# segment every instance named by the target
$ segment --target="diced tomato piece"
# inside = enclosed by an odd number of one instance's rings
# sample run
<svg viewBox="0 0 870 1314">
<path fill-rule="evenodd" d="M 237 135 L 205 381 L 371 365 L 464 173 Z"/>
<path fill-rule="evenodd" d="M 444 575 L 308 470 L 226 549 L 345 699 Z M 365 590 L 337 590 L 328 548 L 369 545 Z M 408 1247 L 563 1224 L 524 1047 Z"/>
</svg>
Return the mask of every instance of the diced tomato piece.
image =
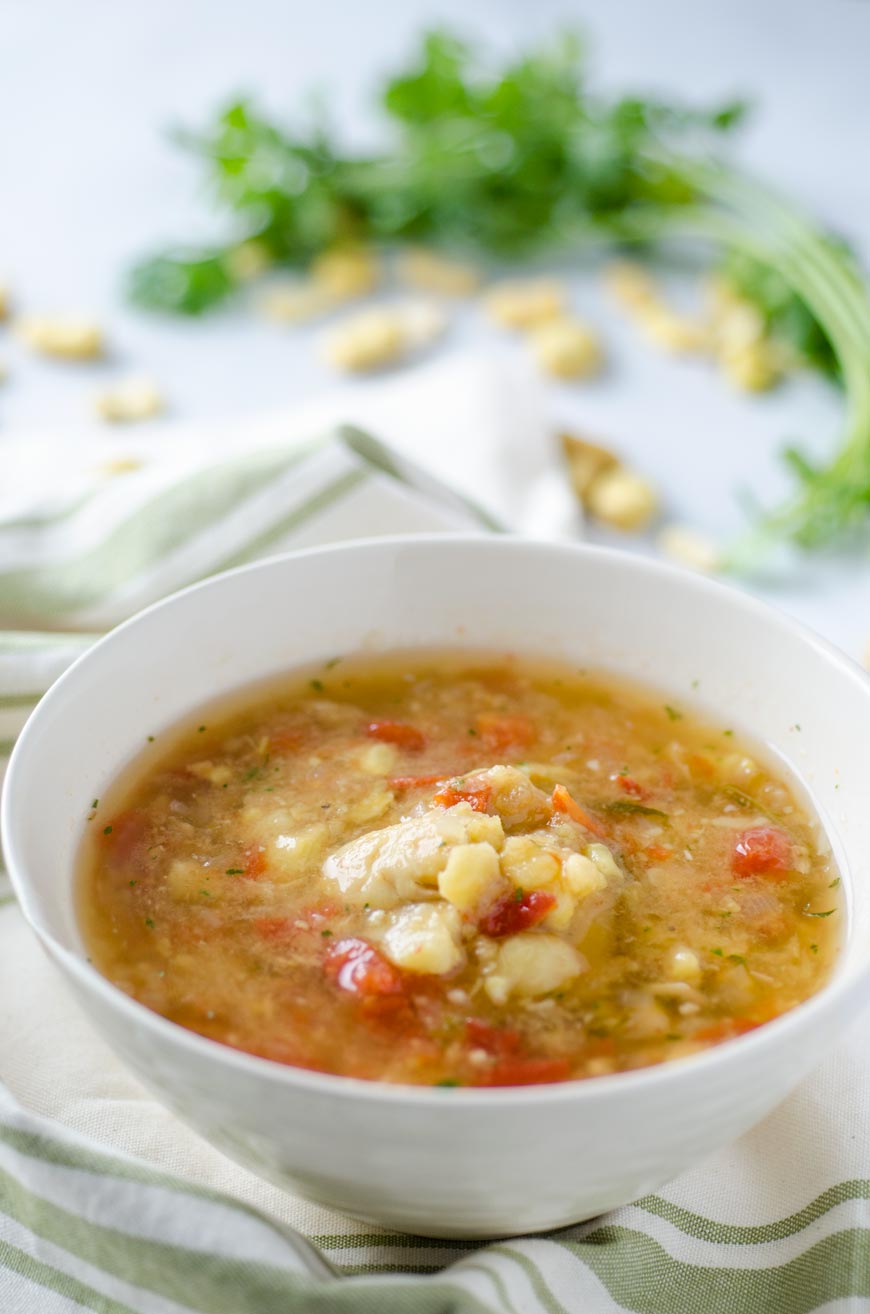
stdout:
<svg viewBox="0 0 870 1314">
<path fill-rule="evenodd" d="M 255 919 L 254 925 L 259 934 L 266 940 L 284 940 L 290 938 L 298 928 L 295 927 L 293 919 L 282 917 L 264 917 Z"/>
<path fill-rule="evenodd" d="M 492 791 L 489 783 L 469 780 L 457 785 L 447 785 L 434 796 L 433 803 L 444 808 L 448 808 L 460 802 L 468 802 L 474 811 L 483 813 L 487 812 Z"/>
<path fill-rule="evenodd" d="M 519 714 L 482 713 L 476 717 L 476 727 L 487 748 L 495 752 L 500 752 L 513 747 L 525 747 L 532 743 L 535 736 L 535 726 L 529 717 Z"/>
<path fill-rule="evenodd" d="M 765 826 L 746 830 L 738 836 L 732 858 L 732 871 L 743 878 L 761 874 L 775 880 L 783 880 L 791 868 L 792 860 L 792 847 L 788 836 L 777 827 Z"/>
<path fill-rule="evenodd" d="M 480 1084 L 491 1086 L 518 1086 L 549 1083 L 563 1081 L 570 1076 L 570 1064 L 566 1058 L 531 1058 L 513 1057 L 499 1062 L 483 1079 Z"/>
<path fill-rule="evenodd" d="M 367 996 L 399 994 L 403 988 L 402 975 L 377 950 L 366 941 L 355 937 L 348 937 L 338 941 L 328 949 L 324 965 L 325 972 L 341 988 L 356 995 Z"/>
<path fill-rule="evenodd" d="M 635 798 L 642 799 L 647 799 L 650 795 L 650 791 L 645 787 L 628 775 L 622 774 L 616 775 L 616 782 L 624 792 Z"/>
<path fill-rule="evenodd" d="M 511 935 L 530 928 L 539 923 L 556 904 L 556 895 L 540 890 L 522 894 L 519 898 L 514 895 L 505 895 L 492 904 L 479 922 L 479 929 L 483 934 L 495 938 Z"/>
<path fill-rule="evenodd" d="M 695 1039 L 713 1044 L 745 1034 L 757 1028 L 769 1019 L 759 1020 L 751 1020 L 743 1018 L 733 1018 L 723 1020 L 701 1029 L 693 1034 Z"/>
<path fill-rule="evenodd" d="M 143 858 L 147 842 L 149 827 L 148 819 L 144 813 L 130 808 L 113 817 L 110 824 L 103 828 L 101 838 L 108 848 L 110 861 L 120 866 L 134 865 Z"/>
<path fill-rule="evenodd" d="M 516 1030 L 495 1026 L 486 1020 L 478 1018 L 468 1018 L 466 1022 L 466 1038 L 473 1047 L 484 1049 L 487 1053 L 503 1057 L 509 1055 L 515 1054 L 520 1044 L 520 1035 Z"/>
<path fill-rule="evenodd" d="M 673 850 L 669 847 L 657 844 L 653 844 L 646 847 L 644 851 L 646 857 L 648 857 L 651 861 L 656 862 L 664 861 L 673 855 Z"/>
<path fill-rule="evenodd" d="M 412 752 L 419 752 L 425 747 L 426 741 L 424 735 L 416 728 L 407 724 L 385 720 L 377 720 L 370 723 L 367 727 L 366 732 L 369 737 L 383 742 L 390 743 Z"/>
<path fill-rule="evenodd" d="M 606 831 L 600 822 L 584 810 L 573 798 L 563 785 L 559 784 L 554 788 L 551 800 L 551 804 L 554 810 L 567 815 L 593 833 L 602 838 L 606 837 Z"/>
<path fill-rule="evenodd" d="M 304 735 L 299 731 L 286 728 L 272 731 L 269 735 L 269 752 L 277 754 L 294 750 L 302 744 Z"/>
<path fill-rule="evenodd" d="M 260 846 L 252 846 L 245 851 L 244 877 L 248 879 L 256 879 L 265 873 L 267 864 L 265 850 Z"/>
<path fill-rule="evenodd" d="M 321 900 L 320 902 L 300 912 L 299 916 L 309 921 L 313 925 L 318 926 L 323 922 L 333 919 L 342 912 L 342 905 L 334 901 L 328 900 Z"/>
<path fill-rule="evenodd" d="M 390 778 L 388 783 L 393 790 L 406 790 L 430 786 L 439 783 L 445 778 L 444 775 L 424 775 L 422 776 L 403 776 Z"/>
</svg>

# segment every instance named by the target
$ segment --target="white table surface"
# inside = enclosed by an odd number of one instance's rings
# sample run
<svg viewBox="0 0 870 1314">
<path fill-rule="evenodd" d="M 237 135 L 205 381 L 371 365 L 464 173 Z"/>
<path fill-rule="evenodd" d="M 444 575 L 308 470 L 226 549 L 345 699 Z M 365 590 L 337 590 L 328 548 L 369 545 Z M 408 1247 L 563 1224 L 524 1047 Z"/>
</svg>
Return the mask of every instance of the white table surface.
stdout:
<svg viewBox="0 0 870 1314">
<path fill-rule="evenodd" d="M 0 392 L 0 436 L 50 428 L 75 437 L 101 381 L 124 372 L 147 373 L 160 382 L 179 418 L 241 415 L 298 401 L 334 386 L 334 377 L 317 361 L 313 332 L 278 330 L 236 310 L 194 324 L 136 314 L 123 305 L 120 273 L 134 257 L 171 239 L 207 238 L 217 228 L 201 193 L 196 165 L 165 141 L 162 130 L 174 122 L 198 123 L 235 91 L 252 91 L 274 110 L 291 112 L 306 88 L 328 88 L 335 117 L 361 140 L 374 129 L 369 96 L 379 71 L 400 63 L 419 29 L 443 21 L 506 52 L 580 21 L 593 38 L 597 76 L 602 86 L 656 88 L 694 102 L 747 93 L 759 107 L 736 150 L 745 164 L 784 187 L 870 254 L 870 3 L 866 0 L 573 0 L 446 0 L 438 5 L 421 0 L 321 0 L 313 6 L 270 0 L 154 0 L 136 5 L 107 0 L 5 0 L 0 15 L 0 279 L 7 278 L 21 307 L 33 310 L 82 310 L 104 319 L 111 337 L 112 357 L 101 366 L 63 366 L 27 357 L 6 333 L 0 333 L 0 356 L 11 372 Z M 549 387 L 553 418 L 610 441 L 661 483 L 672 515 L 725 538 L 741 523 L 735 492 L 741 486 L 772 499 L 786 487 L 776 453 L 781 441 L 798 437 L 823 452 L 836 436 L 841 403 L 824 385 L 803 377 L 763 399 L 735 397 L 704 363 L 664 358 L 640 343 L 587 274 L 573 279 L 576 305 L 602 328 L 612 366 L 607 377 L 595 383 Z M 854 556 L 815 559 L 782 580 L 755 588 L 861 658 L 870 635 L 870 563 Z M 441 351 L 486 346 L 508 357 L 522 349 L 495 336 L 472 307 L 460 313 Z"/>
</svg>

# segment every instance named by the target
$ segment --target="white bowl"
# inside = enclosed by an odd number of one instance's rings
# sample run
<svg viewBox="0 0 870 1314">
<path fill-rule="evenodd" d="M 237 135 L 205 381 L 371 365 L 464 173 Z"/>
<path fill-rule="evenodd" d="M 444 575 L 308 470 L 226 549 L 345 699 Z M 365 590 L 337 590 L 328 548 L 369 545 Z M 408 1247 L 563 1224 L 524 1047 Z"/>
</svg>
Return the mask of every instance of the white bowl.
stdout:
<svg viewBox="0 0 870 1314">
<path fill-rule="evenodd" d="M 263 1175 L 337 1209 L 402 1230 L 449 1237 L 486 1237 L 560 1227 L 649 1193 L 766 1115 L 834 1044 L 867 996 L 870 979 L 870 816 L 865 759 L 870 736 L 870 682 L 843 655 L 760 603 L 716 583 L 618 552 L 488 537 L 436 537 L 371 541 L 285 556 L 217 577 L 155 605 L 101 640 L 60 679 L 39 705 L 14 749 L 3 798 L 2 824 L 9 867 L 23 911 L 96 1025 L 146 1086 L 210 1141 Z M 146 741 L 210 699 L 295 665 L 363 648 L 376 650 L 417 645 L 464 645 L 567 657 L 635 677 L 768 742 L 803 781 L 821 815 L 833 819 L 848 902 L 848 934 L 834 978 L 813 998 L 775 1022 L 694 1058 L 632 1073 L 546 1087 L 471 1091 L 391 1086 L 293 1069 L 231 1050 L 168 1022 L 124 995 L 87 964 L 74 912 L 72 874 L 89 807 Z"/>
</svg>

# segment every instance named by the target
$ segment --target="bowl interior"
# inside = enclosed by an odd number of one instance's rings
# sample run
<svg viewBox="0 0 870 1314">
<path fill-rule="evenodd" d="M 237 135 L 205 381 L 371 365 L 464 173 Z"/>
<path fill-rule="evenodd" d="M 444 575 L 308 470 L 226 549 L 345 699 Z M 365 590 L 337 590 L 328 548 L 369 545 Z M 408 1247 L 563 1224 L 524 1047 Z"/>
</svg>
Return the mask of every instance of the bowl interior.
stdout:
<svg viewBox="0 0 870 1314">
<path fill-rule="evenodd" d="M 836 977 L 853 978 L 864 971 L 870 942 L 870 819 L 863 772 L 864 745 L 870 741 L 870 681 L 846 658 L 781 616 L 738 592 L 670 568 L 611 551 L 503 539 L 440 537 L 372 541 L 278 558 L 213 579 L 157 605 L 113 632 L 63 677 L 41 703 L 15 749 L 4 796 L 3 826 L 9 865 L 26 913 L 39 930 L 67 950 L 83 955 L 72 899 L 72 870 L 91 807 L 148 740 L 214 698 L 294 666 L 362 649 L 450 645 L 547 655 L 605 669 L 666 690 L 670 700 L 707 714 L 767 743 L 805 787 L 831 838 L 847 886 L 849 933 Z"/>
</svg>

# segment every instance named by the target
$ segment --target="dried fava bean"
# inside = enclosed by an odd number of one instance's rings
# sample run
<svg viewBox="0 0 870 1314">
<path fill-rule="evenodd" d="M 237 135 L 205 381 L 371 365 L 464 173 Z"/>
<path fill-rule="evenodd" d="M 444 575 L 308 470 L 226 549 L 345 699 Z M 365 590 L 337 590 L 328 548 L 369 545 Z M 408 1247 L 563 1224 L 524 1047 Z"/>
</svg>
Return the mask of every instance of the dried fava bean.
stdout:
<svg viewBox="0 0 870 1314">
<path fill-rule="evenodd" d="M 400 280 L 412 287 L 441 296 L 458 297 L 471 296 L 480 284 L 480 273 L 474 266 L 443 256 L 439 252 L 423 247 L 409 247 L 399 253 L 396 266 Z"/>
<path fill-rule="evenodd" d="M 337 368 L 351 372 L 366 372 L 394 363 L 428 346 L 444 331 L 447 321 L 443 311 L 427 302 L 403 302 L 388 306 L 374 307 L 358 312 L 339 323 L 324 336 L 322 346 L 326 359 Z"/>
<path fill-rule="evenodd" d="M 701 533 L 688 526 L 674 523 L 664 526 L 656 538 L 656 546 L 661 553 L 677 563 L 702 573 L 714 573 L 720 566 L 720 554 L 715 545 Z"/>
<path fill-rule="evenodd" d="M 710 345 L 709 333 L 706 325 L 702 322 L 680 314 L 663 303 L 644 307 L 634 315 L 648 340 L 670 352 L 679 353 L 707 352 Z"/>
<path fill-rule="evenodd" d="M 734 386 L 743 391 L 755 392 L 766 391 L 780 381 L 784 372 L 784 360 L 776 345 L 765 339 L 754 343 L 735 347 L 730 346 L 720 351 L 719 360 L 725 378 Z"/>
<path fill-rule="evenodd" d="M 599 475 L 592 483 L 587 492 L 586 503 L 589 510 L 595 517 L 616 528 L 628 531 L 635 531 L 647 527 L 659 510 L 659 501 L 655 490 L 645 478 L 622 466 L 617 466 Z"/>
<path fill-rule="evenodd" d="M 377 369 L 397 361 L 405 354 L 406 346 L 402 317 L 394 310 L 383 308 L 372 308 L 354 315 L 331 330 L 323 339 L 323 353 L 326 360 L 336 368 L 349 372 L 364 372 Z"/>
<path fill-rule="evenodd" d="M 334 303 L 355 299 L 371 293 L 378 286 L 381 276 L 381 264 L 376 252 L 372 248 L 361 246 L 342 246 L 324 252 L 313 261 L 310 270 L 312 281 L 329 296 Z"/>
<path fill-rule="evenodd" d="M 603 362 L 603 355 L 598 338 L 589 328 L 578 320 L 567 317 L 561 317 L 538 326 L 532 331 L 530 342 L 537 363 L 544 372 L 558 378 L 571 379 L 588 377 L 599 372 Z"/>
<path fill-rule="evenodd" d="M 560 440 L 563 454 L 567 463 L 570 481 L 577 496 L 584 504 L 590 487 L 595 479 L 606 471 L 611 470 L 622 464 L 616 454 L 600 445 L 567 433 L 561 433 Z"/>
<path fill-rule="evenodd" d="M 122 423 L 134 422 L 154 417 L 164 410 L 164 398 L 154 383 L 144 378 L 131 378 L 119 382 L 101 391 L 95 398 L 95 408 L 98 415 L 109 422 Z"/>
<path fill-rule="evenodd" d="M 646 268 L 634 261 L 625 260 L 613 262 L 606 267 L 604 273 L 604 282 L 609 291 L 624 307 L 634 310 L 658 302 L 659 294 L 655 280 Z"/>
<path fill-rule="evenodd" d="M 27 315 L 17 318 L 14 324 L 16 335 L 32 350 L 43 355 L 70 360 L 91 360 L 103 356 L 104 340 L 102 329 L 95 321 L 71 316 L 51 315 Z"/>
<path fill-rule="evenodd" d="M 625 261 L 609 266 L 605 273 L 605 281 L 610 291 L 652 342 L 668 351 L 677 352 L 695 352 L 708 350 L 711 341 L 707 323 L 676 312 L 664 299 L 658 284 L 649 271 L 634 262 Z"/>
<path fill-rule="evenodd" d="M 143 468 L 144 464 L 142 458 L 131 456 L 120 456 L 112 459 L 102 464 L 99 468 L 100 473 L 111 476 L 124 475 Z"/>
<path fill-rule="evenodd" d="M 494 322 L 506 328 L 526 330 L 536 327 L 563 314 L 566 303 L 565 289 L 561 283 L 552 279 L 519 279 L 504 281 L 493 285 L 485 294 L 483 300 L 484 309 Z"/>
<path fill-rule="evenodd" d="M 402 329 L 406 351 L 418 351 L 428 346 L 445 332 L 447 325 L 447 317 L 442 309 L 430 301 L 416 300 L 398 304 L 397 310 L 402 322 Z"/>
<path fill-rule="evenodd" d="M 264 288 L 254 303 L 255 310 L 263 318 L 275 323 L 292 324 L 303 323 L 323 315 L 332 309 L 335 303 L 328 291 L 311 280 L 296 279 L 272 282 Z"/>
</svg>

